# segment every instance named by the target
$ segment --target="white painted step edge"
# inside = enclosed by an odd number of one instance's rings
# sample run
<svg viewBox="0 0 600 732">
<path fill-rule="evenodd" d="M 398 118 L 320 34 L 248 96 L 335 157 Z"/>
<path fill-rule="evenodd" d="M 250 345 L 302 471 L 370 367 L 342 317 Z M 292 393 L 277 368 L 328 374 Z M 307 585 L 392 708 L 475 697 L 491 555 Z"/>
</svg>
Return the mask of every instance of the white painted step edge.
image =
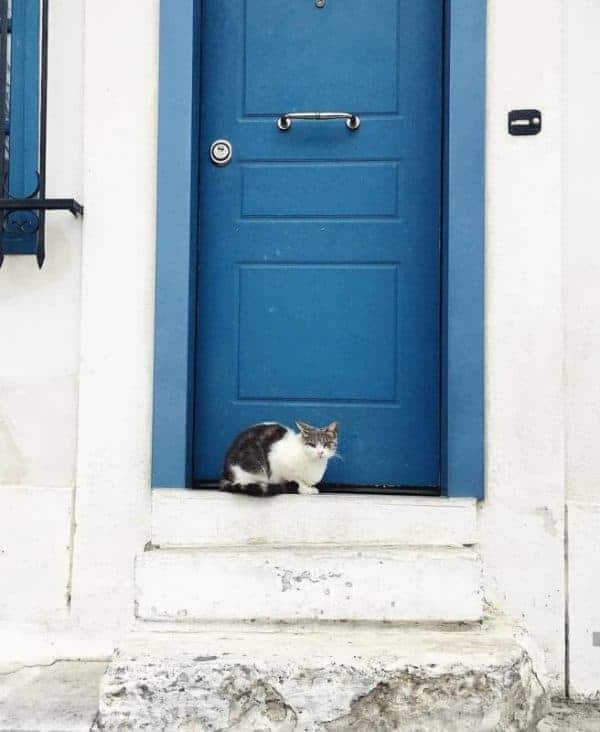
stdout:
<svg viewBox="0 0 600 732">
<path fill-rule="evenodd" d="M 475 500 L 424 497 L 322 494 L 317 496 L 282 495 L 266 499 L 227 494 L 216 491 L 200 490 L 154 489 L 153 497 L 152 543 L 161 547 L 254 545 L 259 546 L 322 545 L 361 546 L 463 546 L 477 544 L 477 512 Z"/>
<path fill-rule="evenodd" d="M 142 620 L 191 622 L 224 621 L 295 622 L 300 621 L 438 622 L 473 622 L 481 619 L 480 566 L 476 552 L 468 549 L 396 549 L 372 548 L 360 550 L 335 548 L 267 549 L 222 549 L 202 550 L 180 549 L 149 551 L 138 557 L 136 564 L 136 616 Z"/>
</svg>

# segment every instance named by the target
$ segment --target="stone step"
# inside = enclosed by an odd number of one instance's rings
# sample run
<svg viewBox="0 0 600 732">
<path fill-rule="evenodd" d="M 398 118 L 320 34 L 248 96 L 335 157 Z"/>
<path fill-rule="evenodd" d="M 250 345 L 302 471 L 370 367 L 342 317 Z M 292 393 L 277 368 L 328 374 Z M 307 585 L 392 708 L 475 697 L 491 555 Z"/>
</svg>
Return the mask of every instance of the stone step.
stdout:
<svg viewBox="0 0 600 732">
<path fill-rule="evenodd" d="M 265 546 L 314 545 L 368 546 L 461 546 L 477 544 L 477 526 L 476 503 L 474 499 L 451 499 L 440 497 L 324 494 L 312 497 L 293 495 L 285 495 L 261 499 L 206 490 L 155 489 L 153 493 L 152 543 L 161 547 L 258 545 Z"/>
<path fill-rule="evenodd" d="M 297 547 L 290 549 L 239 547 L 218 549 L 164 549 L 144 552 L 136 560 L 136 616 L 142 620 L 186 622 L 219 621 L 263 621 L 290 622 L 307 620 L 324 621 L 419 622 L 473 622 L 481 619 L 480 568 L 477 552 L 471 548 L 383 548 Z"/>
<path fill-rule="evenodd" d="M 292 629 L 281 626 L 243 631 L 217 628 L 200 632 L 132 632 L 114 656 L 101 685 L 97 726 L 103 730 L 140 729 L 163 730 L 260 730 L 266 732 L 386 732 L 391 730 L 441 732 L 507 731 L 532 729 L 545 712 L 545 695 L 529 655 L 514 637 L 515 629 L 508 625 L 489 623 L 450 630 L 409 628 L 360 629 L 339 625 Z"/>
</svg>

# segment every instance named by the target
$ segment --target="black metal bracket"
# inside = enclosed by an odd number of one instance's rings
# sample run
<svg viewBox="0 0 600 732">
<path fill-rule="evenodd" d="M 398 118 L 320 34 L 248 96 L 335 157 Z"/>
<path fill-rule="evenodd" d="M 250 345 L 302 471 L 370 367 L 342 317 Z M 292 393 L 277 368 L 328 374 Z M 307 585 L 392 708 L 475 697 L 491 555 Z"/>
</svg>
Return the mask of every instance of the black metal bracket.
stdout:
<svg viewBox="0 0 600 732">
<path fill-rule="evenodd" d="M 82 205 L 74 199 L 31 199 L 0 199 L 0 211 L 6 211 L 65 210 L 69 211 L 75 216 L 83 215 L 84 209 Z"/>
<path fill-rule="evenodd" d="M 35 255 L 40 270 L 45 262 L 45 219 L 46 211 L 55 210 L 63 210 L 68 211 L 76 217 L 84 214 L 84 208 L 76 199 L 61 199 L 27 198 L 23 199 L 0 199 L 0 268 L 6 255 Z M 23 251 L 19 244 L 13 243 L 7 235 L 33 234 L 37 233 L 37 245 L 34 251 L 29 250 Z"/>
<path fill-rule="evenodd" d="M 45 211 L 56 210 L 70 211 L 74 216 L 82 216 L 84 212 L 83 206 L 73 198 L 46 198 L 47 120 L 48 38 L 49 0 L 41 0 L 41 44 L 40 89 L 38 181 L 36 190 L 28 197 L 11 198 L 9 187 L 10 143 L 5 125 L 0 124 L 0 268 L 6 254 L 34 254 L 41 269 L 45 259 Z M 8 47 L 8 34 L 12 31 L 8 0 L 0 0 L 0 122 L 8 118 L 10 95 Z M 31 247 L 26 249 L 17 241 L 24 236 L 35 237 L 36 244 L 34 252 Z"/>
</svg>

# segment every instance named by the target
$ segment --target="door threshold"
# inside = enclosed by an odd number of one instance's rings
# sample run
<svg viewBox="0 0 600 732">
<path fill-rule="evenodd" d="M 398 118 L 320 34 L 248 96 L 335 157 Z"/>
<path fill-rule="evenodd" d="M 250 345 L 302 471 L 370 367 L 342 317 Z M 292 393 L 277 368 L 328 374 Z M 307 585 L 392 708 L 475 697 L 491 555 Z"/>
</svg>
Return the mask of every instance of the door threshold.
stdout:
<svg viewBox="0 0 600 732">
<path fill-rule="evenodd" d="M 381 495 L 398 495 L 417 496 L 438 497 L 442 495 L 440 487 L 432 486 L 388 486 L 345 484 L 324 484 L 319 487 L 320 492 L 326 494 L 358 494 Z M 192 490 L 219 490 L 219 483 L 216 481 L 193 481 Z M 295 492 L 295 489 L 291 489 L 284 492 Z"/>
<path fill-rule="evenodd" d="M 155 488 L 152 493 L 152 545 L 164 548 L 193 547 L 282 548 L 294 546 L 353 548 L 382 546 L 389 547 L 463 547 L 478 544 L 476 499 L 417 495 L 367 495 L 332 493 L 311 497 L 284 495 L 264 500 L 245 497 L 214 489 L 195 490 L 171 488 Z"/>
</svg>

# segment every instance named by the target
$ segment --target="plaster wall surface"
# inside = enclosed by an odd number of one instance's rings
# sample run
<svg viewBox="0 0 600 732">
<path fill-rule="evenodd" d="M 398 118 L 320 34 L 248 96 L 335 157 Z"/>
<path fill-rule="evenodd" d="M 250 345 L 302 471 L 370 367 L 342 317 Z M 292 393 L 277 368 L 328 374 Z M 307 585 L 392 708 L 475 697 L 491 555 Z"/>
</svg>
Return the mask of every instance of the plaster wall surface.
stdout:
<svg viewBox="0 0 600 732">
<path fill-rule="evenodd" d="M 44 623 L 50 620 L 64 620 L 67 610 L 69 586 L 70 526 L 71 522 L 72 488 L 48 488 L 17 486 L 2 486 L 2 509 L 0 513 L 0 621 L 17 620 L 22 623 L 33 622 Z"/>
<path fill-rule="evenodd" d="M 565 492 L 562 235 L 562 2 L 558 0 L 490 0 L 488 7 L 486 300 L 486 474 L 485 499 L 480 508 L 480 536 L 486 600 L 523 623 L 539 646 L 549 668 L 555 690 L 562 690 L 564 666 L 564 591 L 563 532 Z M 521 108 L 538 108 L 543 112 L 543 133 L 534 137 L 514 137 L 507 134 L 507 111 Z"/>
<path fill-rule="evenodd" d="M 0 331 L 2 340 L 0 364 L 0 622 L 39 623 L 43 625 L 66 622 L 68 607 L 77 431 L 82 223 L 67 212 L 47 213 L 47 259 L 41 272 L 34 257 L 6 257 L 0 273 Z M 61 0 L 50 4 L 50 21 L 47 192 L 49 197 L 73 197 L 83 201 L 82 95 L 83 4 L 76 0 Z"/>
<path fill-rule="evenodd" d="M 79 365 L 80 268 L 83 225 L 68 212 L 49 212 L 47 216 L 47 260 L 41 272 L 34 257 L 7 256 L 0 272 L 0 332 L 2 336 L 2 357 L 0 361 L 0 497 L 4 484 L 55 487 L 74 486 L 76 438 L 77 384 Z M 83 160 L 81 118 L 82 108 L 82 4 L 76 0 L 64 0 L 51 4 L 52 41 L 49 56 L 48 157 L 47 196 L 82 198 L 83 188 L 82 170 Z"/>
<path fill-rule="evenodd" d="M 564 231 L 567 443 L 567 483 L 569 582 L 570 691 L 572 696 L 600 698 L 600 636 L 593 635 L 600 632 L 600 590 L 598 584 L 600 565 L 598 550 L 600 538 L 600 452 L 598 448 L 600 425 L 600 332 L 598 327 L 600 304 L 600 251 L 598 247 L 598 211 L 600 207 L 600 148 L 597 143 L 600 124 L 600 102 L 594 90 L 600 86 L 600 60 L 598 56 L 598 39 L 600 35 L 600 5 L 592 0 L 569 0 L 565 5 L 565 83 L 563 100 L 565 115 L 565 211 Z"/>
<path fill-rule="evenodd" d="M 82 626 L 122 629 L 133 614 L 133 558 L 150 538 L 150 468 L 155 252 L 158 67 L 158 0 L 150 0 L 142 4 L 107 0 L 101 3 L 87 3 L 85 17 L 84 76 L 85 98 L 83 116 L 85 158 L 84 183 L 86 210 L 83 232 L 80 390 L 74 540 L 72 608 L 73 619 Z"/>
<path fill-rule="evenodd" d="M 158 0 L 145 4 L 110 2 L 84 4 L 73 0 L 51 2 L 50 37 L 48 195 L 77 197 L 86 207 L 83 222 L 66 213 L 50 213 L 47 218 L 47 260 L 40 272 L 34 258 L 7 257 L 0 273 L 0 328 L 5 346 L 0 361 L 0 514 L 4 518 L 0 540 L 0 594 L 11 597 L 2 603 L 0 621 L 22 624 L 23 637 L 33 638 L 37 619 L 41 649 L 54 645 L 45 638 L 50 627 L 84 640 L 86 631 L 94 648 L 102 634 L 108 649 L 133 613 L 133 556 L 150 539 L 149 489 L 152 374 L 158 64 Z M 20 590 L 10 585 L 18 576 Z M 26 642 L 29 660 L 33 641 Z"/>
</svg>

